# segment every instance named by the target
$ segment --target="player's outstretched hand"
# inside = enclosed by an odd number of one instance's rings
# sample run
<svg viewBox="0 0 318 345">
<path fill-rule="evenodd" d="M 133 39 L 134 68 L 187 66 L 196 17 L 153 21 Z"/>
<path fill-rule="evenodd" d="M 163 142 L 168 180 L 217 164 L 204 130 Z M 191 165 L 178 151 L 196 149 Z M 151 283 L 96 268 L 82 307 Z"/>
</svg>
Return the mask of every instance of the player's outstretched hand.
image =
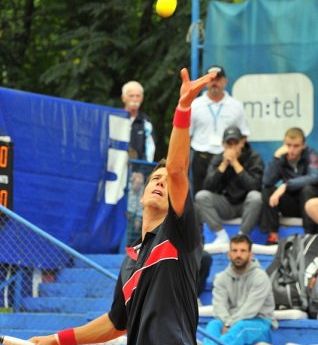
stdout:
<svg viewBox="0 0 318 345">
<path fill-rule="evenodd" d="M 219 71 L 217 68 L 213 71 L 193 81 L 190 80 L 188 70 L 185 68 L 183 68 L 180 73 L 182 81 L 182 84 L 180 90 L 180 96 L 178 106 L 181 109 L 189 109 L 192 102 L 203 88 L 212 80 L 216 78 Z"/>
</svg>

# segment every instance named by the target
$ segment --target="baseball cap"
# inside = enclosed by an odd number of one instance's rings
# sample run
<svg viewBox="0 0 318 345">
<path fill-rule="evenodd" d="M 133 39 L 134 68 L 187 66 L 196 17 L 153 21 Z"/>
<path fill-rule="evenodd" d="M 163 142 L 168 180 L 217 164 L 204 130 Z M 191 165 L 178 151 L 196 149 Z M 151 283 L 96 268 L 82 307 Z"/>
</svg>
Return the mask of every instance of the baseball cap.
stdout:
<svg viewBox="0 0 318 345">
<path fill-rule="evenodd" d="M 217 65 L 213 65 L 209 67 L 208 72 L 210 72 L 213 70 L 211 69 L 218 68 L 219 68 L 220 71 L 218 72 L 217 76 L 220 77 L 225 77 L 226 79 L 226 74 L 224 68 L 221 66 Z"/>
<path fill-rule="evenodd" d="M 226 142 L 232 139 L 239 141 L 243 136 L 239 128 L 235 126 L 231 126 L 226 129 L 225 130 L 223 136 L 223 142 Z"/>
</svg>

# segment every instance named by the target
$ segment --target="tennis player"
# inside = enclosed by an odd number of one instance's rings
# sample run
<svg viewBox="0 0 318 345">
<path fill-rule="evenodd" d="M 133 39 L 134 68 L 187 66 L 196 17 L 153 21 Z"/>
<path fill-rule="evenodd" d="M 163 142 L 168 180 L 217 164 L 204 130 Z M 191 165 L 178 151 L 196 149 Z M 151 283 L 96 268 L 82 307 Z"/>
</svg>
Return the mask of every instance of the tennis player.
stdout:
<svg viewBox="0 0 318 345">
<path fill-rule="evenodd" d="M 187 69 L 181 69 L 182 82 L 179 101 L 174 115 L 173 126 L 168 151 L 167 160 L 160 161 L 148 179 L 141 201 L 143 206 L 142 237 L 129 248 L 118 278 L 111 310 L 107 313 L 82 326 L 64 330 L 52 335 L 30 338 L 32 342 L 39 345 L 70 345 L 100 343 L 113 339 L 127 333 L 127 345 L 196 345 L 196 332 L 198 313 L 196 284 L 201 256 L 201 243 L 200 232 L 196 222 L 192 202 L 189 191 L 188 173 L 190 144 L 189 130 L 192 101 L 206 84 L 216 77 L 218 71 L 214 71 L 194 81 L 190 81 Z"/>
</svg>

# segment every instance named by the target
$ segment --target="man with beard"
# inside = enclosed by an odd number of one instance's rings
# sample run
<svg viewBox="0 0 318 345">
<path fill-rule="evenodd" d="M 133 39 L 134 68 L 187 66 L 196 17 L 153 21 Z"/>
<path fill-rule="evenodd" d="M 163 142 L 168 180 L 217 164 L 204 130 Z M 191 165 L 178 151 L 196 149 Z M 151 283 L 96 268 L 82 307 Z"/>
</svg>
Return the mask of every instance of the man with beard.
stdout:
<svg viewBox="0 0 318 345">
<path fill-rule="evenodd" d="M 213 297 L 213 308 L 215 319 L 209 322 L 206 329 L 207 333 L 219 339 L 226 345 L 250 345 L 260 342 L 269 342 L 271 325 L 273 320 L 273 312 L 275 307 L 271 283 L 269 278 L 257 261 L 253 260 L 252 253 L 252 243 L 248 236 L 244 234 L 239 234 L 232 238 L 230 242 L 230 247 L 228 255 L 230 263 L 226 270 L 217 275 L 214 282 Z M 205 339 L 203 345 L 215 345 L 213 341 Z"/>
<path fill-rule="evenodd" d="M 245 117 L 242 103 L 230 96 L 225 90 L 228 80 L 224 68 L 220 66 L 214 65 L 210 67 L 209 72 L 215 68 L 219 68 L 218 77 L 210 82 L 207 86 L 207 91 L 195 100 L 192 105 L 192 114 L 190 131 L 191 139 L 192 160 L 191 164 L 192 178 L 192 191 L 194 196 L 201 188 L 205 178 L 208 166 L 214 155 L 219 154 L 223 152 L 222 139 L 224 131 L 228 126 L 236 126 L 241 130 L 242 134 L 246 137 L 250 134 Z"/>
</svg>

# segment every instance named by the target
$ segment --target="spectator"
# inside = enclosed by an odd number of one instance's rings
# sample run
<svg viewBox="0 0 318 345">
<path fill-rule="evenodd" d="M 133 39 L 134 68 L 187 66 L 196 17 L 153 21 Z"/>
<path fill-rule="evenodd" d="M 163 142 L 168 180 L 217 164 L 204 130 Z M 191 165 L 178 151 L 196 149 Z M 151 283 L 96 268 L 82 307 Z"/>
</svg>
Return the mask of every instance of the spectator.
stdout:
<svg viewBox="0 0 318 345">
<path fill-rule="evenodd" d="M 308 200 L 305 205 L 305 209 L 308 216 L 317 224 L 318 224 L 318 197 L 316 197 Z"/>
<path fill-rule="evenodd" d="M 123 101 L 125 110 L 130 113 L 131 127 L 129 154 L 130 158 L 144 160 L 151 162 L 154 160 L 155 146 L 153 135 L 153 127 L 147 115 L 139 110 L 143 100 L 144 91 L 142 85 L 136 81 L 130 81 L 122 86 L 122 101 Z"/>
<path fill-rule="evenodd" d="M 310 219 L 316 224 L 318 224 L 318 185 L 312 185 L 311 189 L 310 190 L 311 194 L 308 199 L 310 199 L 306 202 L 305 206 L 305 210 Z M 311 155 L 312 160 L 311 161 L 311 165 L 317 168 L 318 168 L 318 155 Z M 318 231 L 317 227 L 316 226 L 313 233 L 317 233 Z"/>
<path fill-rule="evenodd" d="M 133 159 L 144 160 L 151 162 L 153 161 L 155 152 L 155 145 L 153 137 L 153 127 L 147 115 L 139 110 L 142 104 L 144 91 L 142 85 L 136 81 L 129 81 L 122 86 L 122 102 L 123 100 L 125 110 L 130 113 L 131 127 L 129 150 L 129 158 Z M 139 192 L 139 194 L 143 192 L 143 186 L 139 182 L 146 179 L 144 175 L 145 173 L 143 164 L 130 164 L 130 171 L 128 195 L 127 230 L 126 228 L 127 245 L 131 245 L 140 236 L 141 232 L 141 215 L 142 211 L 139 199 L 137 203 L 135 202 Z M 138 185 L 138 191 L 135 189 Z"/>
<path fill-rule="evenodd" d="M 144 174 L 136 171 L 131 173 L 128 187 L 129 189 L 127 207 L 127 216 L 128 220 L 127 225 L 127 244 L 131 245 L 139 238 L 141 234 L 142 218 L 142 208 L 140 202 L 144 189 Z"/>
<path fill-rule="evenodd" d="M 262 204 L 261 193 L 261 185 L 263 170 L 263 163 L 261 157 L 256 152 L 252 150 L 249 144 L 244 137 L 238 127 L 229 127 L 224 131 L 223 140 L 224 152 L 215 156 L 209 166 L 202 190 L 195 195 L 195 200 L 200 217 L 201 223 L 207 223 L 211 230 L 216 231 L 216 238 L 213 244 L 229 243 L 229 238 L 223 226 L 223 221 L 237 217 L 242 217 L 242 222 L 240 228 L 240 232 L 247 234 L 258 222 Z"/>
<path fill-rule="evenodd" d="M 205 240 L 204 235 L 202 230 L 203 230 L 202 226 L 197 222 L 197 227 L 201 230 L 202 252 L 201 260 L 200 263 L 199 274 L 197 284 L 198 303 L 200 307 L 202 304 L 201 299 L 201 295 L 204 291 L 206 286 L 206 282 L 209 275 L 211 266 L 213 262 L 213 260 L 211 254 L 204 250 L 203 251 Z M 194 205 L 195 207 L 196 218 L 197 220 L 198 221 L 198 210 L 196 209 L 196 205 Z"/>
<path fill-rule="evenodd" d="M 273 320 L 273 313 L 275 305 L 270 279 L 257 261 L 252 259 L 252 243 L 248 236 L 244 234 L 239 234 L 231 239 L 230 243 L 229 254 L 230 263 L 226 270 L 217 275 L 214 282 L 213 295 L 213 308 L 215 319 L 209 322 L 206 329 L 207 333 L 220 340 L 227 345 L 251 345 L 260 342 L 270 342 L 270 331 Z M 206 338 L 203 345 L 214 345 L 214 342 Z"/>
<path fill-rule="evenodd" d="M 192 191 L 194 196 L 203 187 L 202 185 L 206 175 L 209 164 L 213 156 L 223 152 L 222 139 L 225 128 L 232 126 L 237 126 L 245 137 L 250 134 L 244 115 L 243 106 L 240 102 L 229 95 L 225 88 L 227 84 L 227 79 L 224 68 L 219 66 L 212 66 L 209 71 L 216 67 L 220 69 L 217 79 L 212 80 L 207 86 L 207 91 L 193 102 L 192 109 L 192 115 L 190 132 L 191 138 L 192 160 L 191 166 L 192 176 Z"/>
<path fill-rule="evenodd" d="M 279 219 L 279 214 L 289 217 L 302 217 L 304 229 L 308 233 L 312 233 L 317 232 L 317 227 L 314 223 L 307 215 L 304 208 L 305 203 L 313 194 L 313 187 L 310 185 L 318 182 L 318 177 L 317 154 L 311 149 L 306 146 L 305 137 L 304 132 L 299 128 L 291 128 L 286 131 L 284 139 L 283 145 L 276 150 L 272 159 L 266 167 L 263 179 L 263 207 L 260 224 L 262 229 L 269 233 L 267 244 L 276 244 L 278 241 Z"/>
<path fill-rule="evenodd" d="M 211 254 L 203 250 L 201 259 L 200 264 L 199 274 L 197 287 L 198 291 L 198 303 L 201 304 L 200 296 L 204 291 L 206 283 L 206 281 L 209 275 L 211 265 L 213 260 Z"/>
<path fill-rule="evenodd" d="M 127 249 L 127 255 L 123 262 L 116 286 L 113 303 L 110 312 L 106 313 L 82 326 L 66 330 L 47 336 L 34 337 L 30 340 L 37 345 L 74 345 L 102 343 L 120 336 L 127 332 L 127 345 L 153 345 L 157 344 L 172 345 L 181 344 L 196 345 L 196 332 L 198 311 L 197 304 L 197 280 L 201 250 L 201 235 L 196 223 L 195 214 L 189 190 L 188 172 L 189 164 L 189 131 L 192 100 L 216 73 L 211 73 L 191 82 L 187 70 L 183 68 L 181 72 L 182 81 L 178 106 L 175 113 L 168 151 L 167 160 L 159 163 L 147 181 L 142 199 L 143 208 L 142 233 L 139 243 Z"/>
</svg>

